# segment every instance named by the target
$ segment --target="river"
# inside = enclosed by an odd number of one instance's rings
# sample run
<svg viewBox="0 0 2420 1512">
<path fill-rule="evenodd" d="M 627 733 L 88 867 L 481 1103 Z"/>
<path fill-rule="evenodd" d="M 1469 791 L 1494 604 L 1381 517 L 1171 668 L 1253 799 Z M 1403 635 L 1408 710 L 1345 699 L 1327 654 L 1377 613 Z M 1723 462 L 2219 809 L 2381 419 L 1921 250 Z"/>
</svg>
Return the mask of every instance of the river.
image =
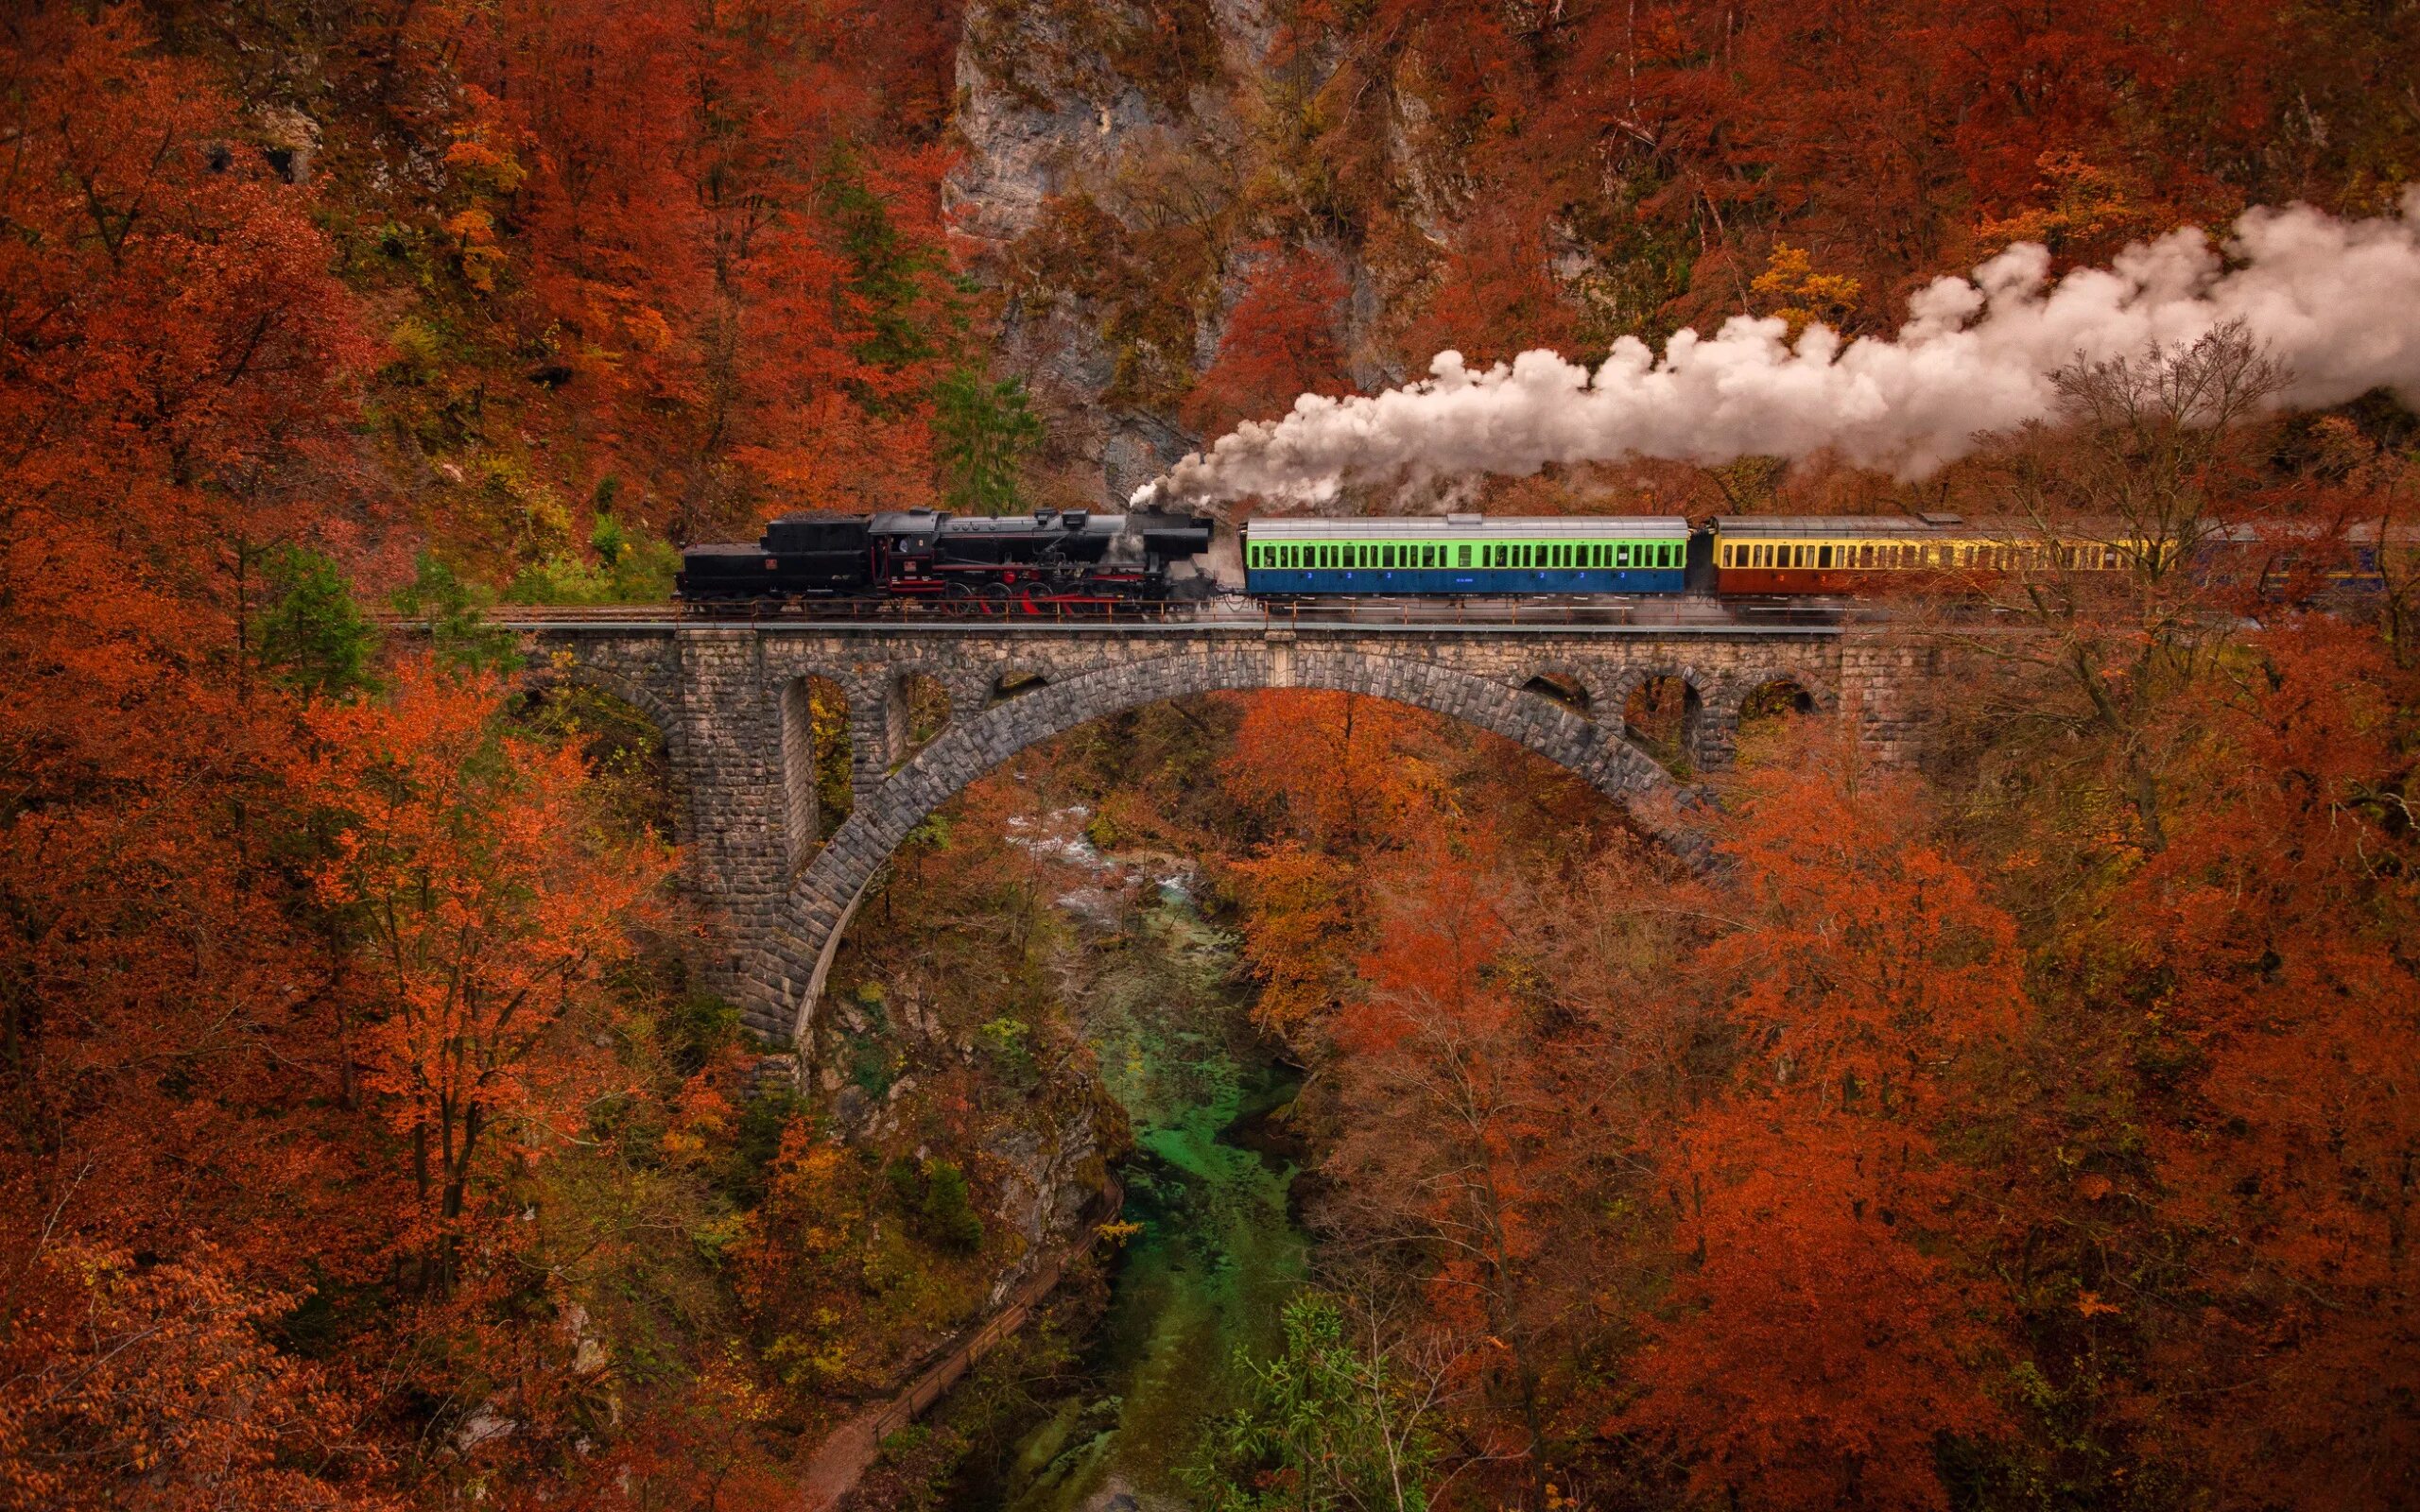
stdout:
<svg viewBox="0 0 2420 1512">
<path fill-rule="evenodd" d="M 998 1470 L 957 1503 L 984 1512 L 1172 1512 L 1186 1505 L 1179 1474 L 1208 1417 L 1238 1403 L 1237 1348 L 1267 1355 L 1278 1337 L 1278 1309 L 1305 1282 L 1308 1246 L 1288 1202 L 1296 1168 L 1271 1132 L 1299 1085 L 1249 1025 L 1250 994 L 1236 984 L 1234 943 L 1204 922 L 1180 880 L 1165 882 L 1089 985 L 1080 1011 L 1106 1085 L 1131 1116 L 1136 1149 L 1123 1170 L 1127 1221 L 1141 1225 L 1114 1263 L 1110 1303 L 1085 1351 L 1085 1389 L 1058 1401 L 1000 1462 Z"/>
</svg>

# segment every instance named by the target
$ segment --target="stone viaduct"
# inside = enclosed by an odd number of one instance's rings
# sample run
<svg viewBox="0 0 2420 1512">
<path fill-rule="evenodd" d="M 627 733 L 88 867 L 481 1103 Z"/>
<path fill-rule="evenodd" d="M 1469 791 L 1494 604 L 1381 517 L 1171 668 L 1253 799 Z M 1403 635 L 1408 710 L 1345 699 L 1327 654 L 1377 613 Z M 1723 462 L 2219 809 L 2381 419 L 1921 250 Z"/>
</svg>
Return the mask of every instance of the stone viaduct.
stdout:
<svg viewBox="0 0 2420 1512">
<path fill-rule="evenodd" d="M 720 623 L 666 617 L 648 621 L 503 619 L 531 643 L 531 677 L 584 682 L 636 706 L 660 728 L 683 801 L 690 887 L 721 919 L 709 984 L 734 997 L 752 1028 L 777 1045 L 802 1040 L 842 933 L 876 871 L 925 816 L 1019 750 L 1091 720 L 1151 701 L 1218 690 L 1301 687 L 1356 692 L 1434 711 L 1489 730 L 1565 766 L 1630 808 L 1640 823 L 1686 846 L 1675 811 L 1699 799 L 1627 737 L 1622 712 L 1631 694 L 1649 679 L 1676 678 L 1686 688 L 1684 745 L 1697 770 L 1726 763 L 1745 701 L 1774 682 L 1851 721 L 1876 759 L 1898 760 L 1906 734 L 1903 689 L 1926 674 L 1926 652 L 1838 626 L 1369 626 L 1221 622 L 1097 625 Z M 810 689 L 819 679 L 845 696 L 854 782 L 851 812 L 826 839 L 818 808 Z M 946 696 L 946 720 L 920 745 L 910 747 L 910 688 Z"/>
</svg>

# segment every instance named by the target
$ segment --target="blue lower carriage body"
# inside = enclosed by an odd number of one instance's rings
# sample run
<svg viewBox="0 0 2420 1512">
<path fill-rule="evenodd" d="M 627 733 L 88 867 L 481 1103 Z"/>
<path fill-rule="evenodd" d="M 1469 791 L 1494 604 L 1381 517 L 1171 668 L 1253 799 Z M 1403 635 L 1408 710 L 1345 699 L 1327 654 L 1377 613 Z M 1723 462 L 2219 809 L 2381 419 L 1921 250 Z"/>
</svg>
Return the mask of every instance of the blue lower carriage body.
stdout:
<svg viewBox="0 0 2420 1512">
<path fill-rule="evenodd" d="M 1252 568 L 1246 574 L 1247 592 L 1253 596 L 1421 595 L 1463 596 L 1500 594 L 1677 594 L 1684 592 L 1684 569 L 1286 569 Z"/>
</svg>

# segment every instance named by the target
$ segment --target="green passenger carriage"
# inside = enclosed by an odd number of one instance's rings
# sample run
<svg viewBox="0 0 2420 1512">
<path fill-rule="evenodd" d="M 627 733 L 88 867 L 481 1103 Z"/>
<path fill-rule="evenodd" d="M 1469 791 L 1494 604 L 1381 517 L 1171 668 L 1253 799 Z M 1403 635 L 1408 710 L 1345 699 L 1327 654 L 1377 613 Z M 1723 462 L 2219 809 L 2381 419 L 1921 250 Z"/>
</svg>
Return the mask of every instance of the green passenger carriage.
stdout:
<svg viewBox="0 0 2420 1512">
<path fill-rule="evenodd" d="M 1680 517 L 1494 517 L 1454 513 L 1441 518 L 1255 519 L 1241 528 L 1247 593 L 1278 598 L 1367 595 L 1676 594 L 1683 592 L 1688 564 L 1689 525 Z"/>
</svg>

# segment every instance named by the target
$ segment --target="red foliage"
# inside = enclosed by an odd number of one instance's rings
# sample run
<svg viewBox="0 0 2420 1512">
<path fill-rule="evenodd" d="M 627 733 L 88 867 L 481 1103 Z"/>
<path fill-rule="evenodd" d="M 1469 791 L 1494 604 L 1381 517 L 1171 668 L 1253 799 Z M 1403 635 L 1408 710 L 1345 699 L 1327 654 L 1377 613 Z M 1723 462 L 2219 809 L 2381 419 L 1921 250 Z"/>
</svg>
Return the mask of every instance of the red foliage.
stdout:
<svg viewBox="0 0 2420 1512">
<path fill-rule="evenodd" d="M 1685 1310 L 1658 1327 L 1639 1371 L 1648 1392 L 1626 1420 L 1685 1444 L 1700 1488 L 1783 1506 L 1944 1506 L 1933 1453 L 1937 1435 L 1984 1435 L 2000 1424 L 1977 1378 L 1977 1353 L 1994 1339 L 2005 1303 L 1942 1252 L 1962 1226 L 1962 1192 L 1975 1175 L 1944 1156 L 1939 1136 L 1973 1111 L 1972 1057 L 2011 1036 L 2020 1013 L 2014 928 L 1962 868 L 1910 833 L 1913 796 L 1907 784 L 1855 772 L 1852 759 L 1822 739 L 1752 778 L 1720 848 L 1737 871 L 1736 926 L 1710 942 L 1697 963 L 1725 1005 L 1742 1050 L 1736 1086 L 1684 1122 L 1670 1187 L 1690 1263 L 1678 1286 Z"/>
<path fill-rule="evenodd" d="M 2233 1498 L 2339 1508 L 2380 1504 L 2420 1462 L 2420 1412 L 2407 1389 L 2420 1337 L 2410 1251 L 2420 1114 L 2407 1081 L 2420 1056 L 2420 969 L 2411 946 L 2420 936 L 2419 856 L 2405 799 L 2411 784 L 2411 715 L 2420 689 L 2371 631 L 2313 617 L 2260 636 L 2243 676 L 2202 688 L 2198 722 L 2208 731 L 2185 779 L 2171 845 L 2129 882 L 2112 922 L 2137 979 L 2158 984 L 2157 1026 L 2187 1049 L 2181 1106 L 2156 1127 L 2152 1143 L 2169 1217 L 2202 1246 L 2204 1310 L 2162 1351 L 2179 1429 L 2221 1474 Z"/>
<path fill-rule="evenodd" d="M 1184 402 L 1186 422 L 1204 435 L 1222 434 L 1239 421 L 1282 416 L 1302 393 L 1340 394 L 1350 390 L 1342 379 L 1341 320 L 1348 288 L 1332 260 L 1312 252 L 1263 243 L 1245 252 L 1255 262 L 1221 335 L 1217 358 Z"/>
</svg>

